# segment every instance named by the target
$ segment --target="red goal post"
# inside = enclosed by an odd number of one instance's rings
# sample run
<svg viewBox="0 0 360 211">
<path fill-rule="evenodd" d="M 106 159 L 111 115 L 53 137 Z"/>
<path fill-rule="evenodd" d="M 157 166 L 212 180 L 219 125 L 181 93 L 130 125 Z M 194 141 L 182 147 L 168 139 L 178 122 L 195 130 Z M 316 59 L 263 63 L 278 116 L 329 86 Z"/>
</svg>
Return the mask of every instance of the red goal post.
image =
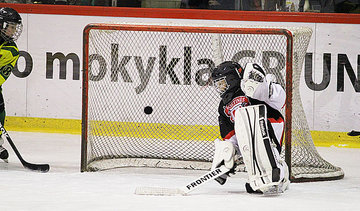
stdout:
<svg viewBox="0 0 360 211">
<path fill-rule="evenodd" d="M 209 169 L 213 153 L 213 140 L 219 136 L 217 121 L 217 108 L 219 98 L 213 88 L 209 75 L 213 67 L 222 60 L 233 60 L 243 65 L 247 62 L 261 63 L 267 71 L 276 75 L 278 82 L 284 86 L 287 96 L 285 108 L 283 112 L 286 121 L 284 150 L 282 154 L 289 166 L 293 182 L 341 179 L 344 175 L 343 171 L 323 159 L 317 152 L 312 140 L 305 113 L 302 106 L 299 88 L 300 75 L 307 47 L 313 30 L 303 27 L 282 28 L 245 26 L 241 27 L 209 26 L 190 26 L 151 24 L 90 24 L 85 27 L 83 35 L 83 69 L 82 135 L 81 171 L 93 171 L 128 166 L 138 166 L 180 168 Z"/>
</svg>

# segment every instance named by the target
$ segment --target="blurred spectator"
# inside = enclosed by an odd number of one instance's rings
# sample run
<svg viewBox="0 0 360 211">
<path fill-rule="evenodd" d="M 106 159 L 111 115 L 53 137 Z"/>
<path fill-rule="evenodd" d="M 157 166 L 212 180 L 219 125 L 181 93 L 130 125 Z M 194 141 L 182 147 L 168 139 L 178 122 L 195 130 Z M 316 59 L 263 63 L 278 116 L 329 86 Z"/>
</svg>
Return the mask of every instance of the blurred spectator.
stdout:
<svg viewBox="0 0 360 211">
<path fill-rule="evenodd" d="M 299 12 L 325 12 L 329 13 L 330 12 L 334 12 L 334 0 L 300 0 L 299 5 Z"/>
<path fill-rule="evenodd" d="M 36 4 L 54 4 L 55 3 L 54 0 L 34 0 L 33 3 Z"/>
<path fill-rule="evenodd" d="M 141 7 L 141 5 L 142 1 L 140 0 L 117 0 L 117 6 L 120 7 Z"/>
<path fill-rule="evenodd" d="M 96 6 L 112 6 L 112 4 L 111 0 L 79 0 L 81 1 L 80 5 Z"/>
<path fill-rule="evenodd" d="M 335 2 L 335 12 L 340 13 L 360 13 L 360 0 L 334 0 Z"/>
<path fill-rule="evenodd" d="M 0 3 L 30 3 L 32 2 L 27 2 L 27 0 L 0 0 Z"/>
<path fill-rule="evenodd" d="M 180 8 L 189 9 L 208 9 L 209 7 L 209 0 L 181 0 Z"/>
<path fill-rule="evenodd" d="M 210 9 L 223 10 L 233 10 L 237 9 L 235 7 L 236 0 L 209 0 L 209 5 Z"/>
<path fill-rule="evenodd" d="M 272 11 L 283 10 L 285 7 L 285 0 L 209 0 L 210 9 L 231 10 L 235 10 L 254 11 Z"/>
<path fill-rule="evenodd" d="M 53 0 L 55 1 L 54 4 L 59 5 L 67 5 L 67 3 L 68 5 L 67 0 Z"/>
<path fill-rule="evenodd" d="M 277 9 L 277 7 L 279 7 L 280 5 L 280 2 L 277 0 L 265 0 L 265 2 L 263 10 L 268 11 L 276 11 Z M 276 5 L 279 5 L 279 6 L 278 6 Z"/>
<path fill-rule="evenodd" d="M 360 0 L 300 0 L 299 5 L 299 11 L 302 12 L 312 12 L 331 13 L 335 12 L 340 13 L 359 13 L 359 8 Z"/>
<path fill-rule="evenodd" d="M 265 0 L 264 5 L 262 5 L 262 10 L 267 11 L 288 11 L 290 10 L 286 8 L 286 0 Z"/>
</svg>

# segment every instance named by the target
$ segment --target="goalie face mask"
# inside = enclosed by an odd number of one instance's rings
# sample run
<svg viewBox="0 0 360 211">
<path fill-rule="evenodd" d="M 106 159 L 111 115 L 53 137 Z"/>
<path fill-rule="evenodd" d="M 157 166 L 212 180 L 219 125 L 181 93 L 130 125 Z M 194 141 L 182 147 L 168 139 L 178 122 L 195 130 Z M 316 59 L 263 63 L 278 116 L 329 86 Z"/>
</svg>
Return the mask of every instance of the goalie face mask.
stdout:
<svg viewBox="0 0 360 211">
<path fill-rule="evenodd" d="M 230 87 L 227 82 L 226 79 L 225 75 L 224 77 L 222 77 L 213 81 L 216 91 L 221 95 L 225 93 L 228 88 Z"/>
<path fill-rule="evenodd" d="M 240 89 L 241 73 L 242 69 L 240 65 L 238 63 L 230 61 L 226 61 L 217 66 L 213 71 L 211 76 L 216 90 L 220 95 L 220 96 L 225 104 L 226 104 L 231 101 L 232 97 L 237 90 Z"/>
</svg>

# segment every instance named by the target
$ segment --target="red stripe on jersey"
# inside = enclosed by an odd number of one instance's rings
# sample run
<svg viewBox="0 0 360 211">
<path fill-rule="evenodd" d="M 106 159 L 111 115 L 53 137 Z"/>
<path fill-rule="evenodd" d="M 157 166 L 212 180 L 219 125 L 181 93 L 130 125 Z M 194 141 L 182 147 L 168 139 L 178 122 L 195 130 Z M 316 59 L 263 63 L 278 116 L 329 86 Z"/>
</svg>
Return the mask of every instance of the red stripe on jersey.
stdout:
<svg viewBox="0 0 360 211">
<path fill-rule="evenodd" d="M 233 130 L 229 132 L 223 139 L 223 140 L 230 139 L 234 134 L 235 136 L 235 130 Z"/>
<path fill-rule="evenodd" d="M 268 120 L 272 123 L 283 123 L 284 121 L 282 117 L 277 118 L 279 119 L 272 118 L 268 118 Z"/>
<path fill-rule="evenodd" d="M 284 131 L 283 129 L 281 139 L 279 142 L 279 143 L 282 148 L 283 143 Z"/>
</svg>

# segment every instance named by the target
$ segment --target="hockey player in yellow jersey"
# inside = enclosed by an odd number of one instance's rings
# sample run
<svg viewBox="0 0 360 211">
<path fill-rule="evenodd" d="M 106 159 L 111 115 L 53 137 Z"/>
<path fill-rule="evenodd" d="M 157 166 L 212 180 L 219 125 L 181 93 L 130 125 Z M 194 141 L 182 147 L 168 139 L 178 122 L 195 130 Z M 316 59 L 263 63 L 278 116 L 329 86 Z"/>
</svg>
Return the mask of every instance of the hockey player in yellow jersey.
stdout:
<svg viewBox="0 0 360 211">
<path fill-rule="evenodd" d="M 0 9 L 0 121 L 3 126 L 4 124 L 6 114 L 5 111 L 4 99 L 2 93 L 2 86 L 4 82 L 8 79 L 11 73 L 14 68 L 19 57 L 19 51 L 15 42 L 21 34 L 22 30 L 22 20 L 20 16 L 17 11 L 11 8 L 5 7 Z M 6 162 L 9 156 L 7 150 L 2 146 L 4 142 L 3 138 L 0 137 L 0 158 Z"/>
</svg>

